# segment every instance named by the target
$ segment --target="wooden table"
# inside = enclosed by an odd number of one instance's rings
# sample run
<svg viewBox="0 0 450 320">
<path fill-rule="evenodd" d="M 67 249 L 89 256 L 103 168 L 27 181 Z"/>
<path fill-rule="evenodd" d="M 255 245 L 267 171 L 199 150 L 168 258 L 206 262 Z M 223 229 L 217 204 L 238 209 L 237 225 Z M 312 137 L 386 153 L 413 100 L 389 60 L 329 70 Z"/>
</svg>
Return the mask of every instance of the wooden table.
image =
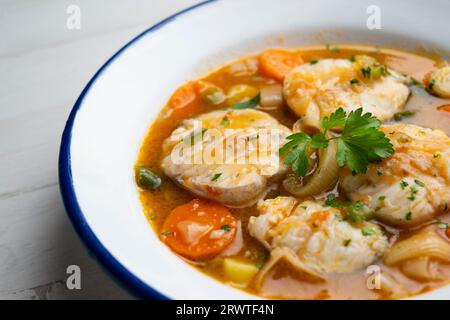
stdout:
<svg viewBox="0 0 450 320">
<path fill-rule="evenodd" d="M 72 106 L 83 88 L 99 67 L 116 51 L 133 37 L 170 14 L 201 1 L 185 0 L 0 0 L 0 299 L 127 299 L 133 297 L 117 285 L 88 253 L 71 226 L 61 200 L 58 183 L 57 163 L 61 134 Z M 81 269 L 81 290 L 70 290 L 66 289 L 67 269 L 68 265 L 78 265 Z M 68 29 L 67 18 L 73 18 L 74 8 L 80 12 L 80 29 Z"/>
</svg>

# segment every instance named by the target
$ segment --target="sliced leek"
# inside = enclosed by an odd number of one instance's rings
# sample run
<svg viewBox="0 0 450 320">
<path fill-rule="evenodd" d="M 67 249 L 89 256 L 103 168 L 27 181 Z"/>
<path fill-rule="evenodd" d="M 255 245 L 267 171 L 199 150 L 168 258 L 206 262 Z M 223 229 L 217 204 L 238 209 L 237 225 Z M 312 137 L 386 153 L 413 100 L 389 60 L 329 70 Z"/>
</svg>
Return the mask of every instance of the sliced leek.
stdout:
<svg viewBox="0 0 450 320">
<path fill-rule="evenodd" d="M 420 257 L 428 257 L 450 263 L 450 244 L 434 232 L 430 231 L 431 232 L 422 232 L 411 237 L 405 240 L 403 240 L 395 244 L 386 254 L 383 261 L 388 265 L 394 265 L 404 261 L 414 259 Z"/>
</svg>

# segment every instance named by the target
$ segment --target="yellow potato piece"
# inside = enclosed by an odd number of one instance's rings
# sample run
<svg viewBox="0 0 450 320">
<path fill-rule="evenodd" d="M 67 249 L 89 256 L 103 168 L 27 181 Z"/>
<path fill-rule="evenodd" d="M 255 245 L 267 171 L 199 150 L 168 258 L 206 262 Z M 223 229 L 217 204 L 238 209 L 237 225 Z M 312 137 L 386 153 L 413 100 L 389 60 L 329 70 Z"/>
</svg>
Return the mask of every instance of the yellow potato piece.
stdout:
<svg viewBox="0 0 450 320">
<path fill-rule="evenodd" d="M 229 105 L 231 106 L 253 98 L 258 95 L 259 91 L 258 88 L 249 85 L 243 84 L 239 84 L 241 85 L 236 85 L 232 87 L 228 90 L 227 96 Z"/>
<path fill-rule="evenodd" d="M 224 266 L 224 271 L 226 276 L 231 282 L 242 285 L 246 285 L 250 283 L 250 282 L 259 270 L 254 264 L 248 262 L 240 261 L 236 259 L 232 258 L 225 258 L 223 266 Z"/>
</svg>

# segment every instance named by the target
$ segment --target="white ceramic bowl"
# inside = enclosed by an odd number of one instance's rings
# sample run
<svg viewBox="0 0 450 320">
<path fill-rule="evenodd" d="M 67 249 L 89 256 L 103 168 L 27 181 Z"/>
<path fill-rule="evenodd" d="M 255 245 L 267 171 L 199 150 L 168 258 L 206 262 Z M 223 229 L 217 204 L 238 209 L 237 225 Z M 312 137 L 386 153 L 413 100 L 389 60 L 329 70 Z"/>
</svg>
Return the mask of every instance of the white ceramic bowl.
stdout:
<svg viewBox="0 0 450 320">
<path fill-rule="evenodd" d="M 214 0 L 205 2 L 172 16 L 141 34 L 114 55 L 96 74 L 83 91 L 71 112 L 62 139 L 59 168 L 61 190 L 68 213 L 77 231 L 87 246 L 110 271 L 140 296 L 151 298 L 197 299 L 243 299 L 255 297 L 218 282 L 202 274 L 181 260 L 159 241 L 143 214 L 133 177 L 133 165 L 143 138 L 150 124 L 173 91 L 186 80 L 193 79 L 234 58 L 273 46 L 280 46 L 279 37 L 285 36 L 284 46 L 297 46 L 331 43 L 361 43 L 411 49 L 425 47 L 444 51 L 450 49 L 450 30 L 448 20 L 450 1 L 436 0 L 431 4 L 421 0 L 398 1 L 376 0 L 381 12 L 382 30 L 370 30 L 366 27 L 367 11 L 373 0 L 320 0 L 310 1 L 288 0 Z M 450 298 L 450 286 L 420 297 L 441 299 Z"/>
</svg>

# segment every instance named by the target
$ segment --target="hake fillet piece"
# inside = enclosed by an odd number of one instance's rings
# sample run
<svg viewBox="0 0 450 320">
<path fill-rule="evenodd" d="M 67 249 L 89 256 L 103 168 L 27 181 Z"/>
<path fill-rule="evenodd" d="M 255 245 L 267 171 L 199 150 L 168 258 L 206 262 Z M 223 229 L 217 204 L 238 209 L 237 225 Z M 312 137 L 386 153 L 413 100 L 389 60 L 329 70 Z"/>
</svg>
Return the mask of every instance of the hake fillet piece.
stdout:
<svg viewBox="0 0 450 320">
<path fill-rule="evenodd" d="M 394 145 L 395 154 L 379 163 L 370 164 L 366 174 L 353 175 L 345 168 L 341 170 L 341 188 L 347 197 L 354 201 L 361 201 L 371 208 L 375 213 L 375 217 L 386 224 L 398 227 L 413 227 L 424 223 L 449 210 L 450 204 L 450 139 L 444 132 L 409 124 L 382 125 L 381 129 Z"/>
<path fill-rule="evenodd" d="M 278 150 L 287 136 L 291 134 L 291 130 L 279 124 L 277 120 L 266 113 L 252 109 L 236 110 L 230 109 L 216 111 L 201 115 L 197 118 L 184 120 L 181 124 L 164 143 L 163 150 L 163 159 L 161 164 L 165 174 L 189 191 L 199 196 L 216 201 L 231 207 L 245 207 L 255 203 L 266 194 L 272 183 L 276 182 L 288 169 L 279 159 Z M 180 154 L 179 150 L 187 150 Z"/>
<path fill-rule="evenodd" d="M 388 249 L 388 240 L 379 226 L 370 222 L 365 222 L 358 224 L 352 224 L 343 219 L 343 215 L 339 209 L 324 206 L 320 201 L 310 201 L 298 202 L 294 197 L 278 197 L 276 198 L 258 202 L 259 216 L 250 218 L 248 226 L 249 233 L 263 244 L 272 252 L 276 250 L 288 250 L 295 255 L 297 261 L 296 266 L 303 266 L 301 271 L 315 275 L 329 273 L 345 273 L 357 271 L 371 264 Z"/>
</svg>

